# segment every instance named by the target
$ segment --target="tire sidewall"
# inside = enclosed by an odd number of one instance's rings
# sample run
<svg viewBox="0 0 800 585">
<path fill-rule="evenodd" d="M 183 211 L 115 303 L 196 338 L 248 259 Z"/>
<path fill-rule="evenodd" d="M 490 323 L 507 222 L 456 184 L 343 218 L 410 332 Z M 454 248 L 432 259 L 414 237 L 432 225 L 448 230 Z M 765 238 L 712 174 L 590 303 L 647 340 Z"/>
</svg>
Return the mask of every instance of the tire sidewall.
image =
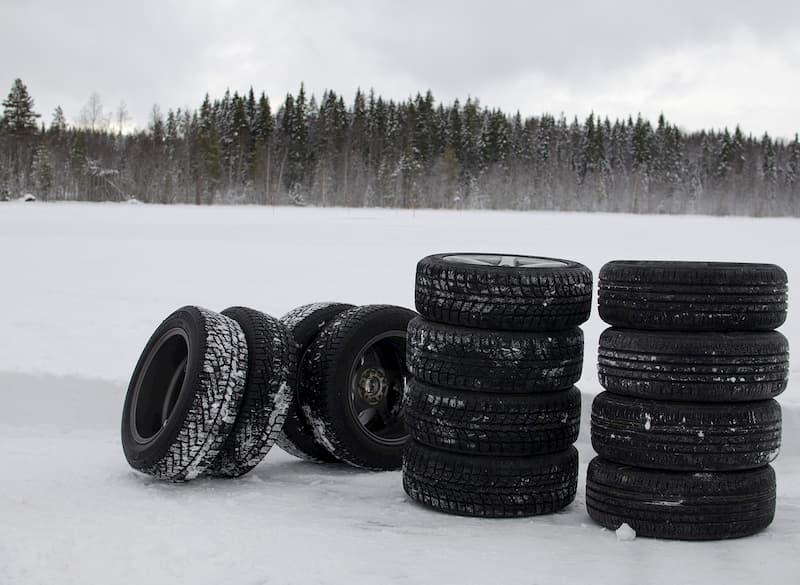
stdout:
<svg viewBox="0 0 800 585">
<path fill-rule="evenodd" d="M 149 340 L 138 361 L 131 379 L 123 409 L 121 436 L 124 455 L 134 469 L 145 470 L 153 466 L 165 456 L 171 447 L 175 443 L 193 404 L 196 392 L 201 385 L 202 364 L 205 352 L 205 320 L 201 312 L 192 307 L 185 307 L 176 311 L 160 324 Z M 183 384 L 177 401 L 164 427 L 153 439 L 142 444 L 136 441 L 133 436 L 135 388 L 139 381 L 146 373 L 145 368 L 149 362 L 150 354 L 166 334 L 173 329 L 180 329 L 186 336 L 188 351 L 187 365 Z"/>
</svg>

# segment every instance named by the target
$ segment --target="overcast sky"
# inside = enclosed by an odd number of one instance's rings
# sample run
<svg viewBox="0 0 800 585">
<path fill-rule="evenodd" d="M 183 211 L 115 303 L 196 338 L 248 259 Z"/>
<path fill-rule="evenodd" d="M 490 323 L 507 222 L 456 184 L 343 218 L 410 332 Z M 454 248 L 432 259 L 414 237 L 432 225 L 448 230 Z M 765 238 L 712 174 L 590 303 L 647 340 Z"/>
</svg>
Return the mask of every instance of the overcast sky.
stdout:
<svg viewBox="0 0 800 585">
<path fill-rule="evenodd" d="M 275 104 L 304 81 L 310 93 L 331 88 L 351 100 L 357 86 L 400 99 L 430 87 L 439 101 L 476 95 L 484 105 L 529 114 L 548 112 L 585 117 L 591 110 L 612 117 L 641 113 L 654 118 L 661 112 L 687 130 L 741 124 L 744 131 L 788 137 L 800 130 L 800 0 L 673 0 L 667 3 L 644 0 L 453 1 L 215 0 L 178 1 L 50 0 L 2 0 L 2 24 L 0 35 L 0 92 L 4 97 L 14 78 L 23 78 L 47 122 L 58 103 L 72 122 L 93 90 L 98 92 L 107 111 L 125 100 L 137 126 L 145 125 L 154 102 L 163 109 L 198 105 L 207 91 L 218 97 L 227 89 L 266 91 Z"/>
</svg>

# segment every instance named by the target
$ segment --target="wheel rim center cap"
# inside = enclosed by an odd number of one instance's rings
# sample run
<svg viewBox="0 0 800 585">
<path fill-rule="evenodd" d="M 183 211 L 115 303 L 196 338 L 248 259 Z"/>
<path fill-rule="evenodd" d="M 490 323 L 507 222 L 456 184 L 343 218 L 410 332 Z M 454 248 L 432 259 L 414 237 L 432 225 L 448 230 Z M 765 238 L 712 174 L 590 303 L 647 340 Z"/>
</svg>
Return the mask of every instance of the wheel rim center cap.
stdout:
<svg viewBox="0 0 800 585">
<path fill-rule="evenodd" d="M 368 368 L 362 372 L 358 382 L 358 388 L 360 396 L 367 404 L 374 406 L 380 403 L 386 396 L 388 389 L 388 381 L 384 372 L 374 368 Z"/>
</svg>

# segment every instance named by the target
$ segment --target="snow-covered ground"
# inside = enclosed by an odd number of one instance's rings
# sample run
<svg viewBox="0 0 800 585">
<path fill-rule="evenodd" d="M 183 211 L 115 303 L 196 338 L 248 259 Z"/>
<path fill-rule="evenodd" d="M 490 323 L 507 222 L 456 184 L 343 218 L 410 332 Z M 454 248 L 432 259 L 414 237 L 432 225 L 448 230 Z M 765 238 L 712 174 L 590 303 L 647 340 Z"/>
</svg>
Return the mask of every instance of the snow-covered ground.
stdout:
<svg viewBox="0 0 800 585">
<path fill-rule="evenodd" d="M 592 523 L 586 514 L 582 484 L 576 502 L 563 512 L 549 517 L 491 521 L 445 516 L 410 503 L 402 491 L 399 472 L 374 473 L 302 463 L 275 449 L 251 475 L 232 481 L 199 480 L 185 485 L 164 485 L 130 471 L 122 455 L 117 429 L 127 379 L 148 336 L 166 314 L 186 303 L 217 309 L 241 303 L 278 315 L 301 303 L 322 300 L 412 305 L 415 261 L 429 253 L 452 250 L 505 251 L 563 257 L 582 261 L 596 273 L 605 261 L 624 258 L 701 259 L 776 262 L 789 271 L 791 308 L 800 307 L 800 220 L 563 214 L 221 207 L 214 208 L 22 203 L 0 205 L 0 584 L 246 583 L 429 583 L 656 584 L 792 582 L 800 570 L 800 352 L 793 354 L 791 386 L 780 399 L 784 406 L 784 449 L 775 465 L 779 482 L 776 520 L 766 532 L 748 539 L 695 544 L 641 539 L 626 543 Z M 581 388 L 589 395 L 599 392 L 594 366 L 597 338 L 603 326 L 595 314 L 585 327 L 587 361 Z M 591 457 L 586 396 L 581 440 L 582 472 Z M 800 337 L 800 310 L 794 310 L 782 330 L 793 343 Z"/>
</svg>

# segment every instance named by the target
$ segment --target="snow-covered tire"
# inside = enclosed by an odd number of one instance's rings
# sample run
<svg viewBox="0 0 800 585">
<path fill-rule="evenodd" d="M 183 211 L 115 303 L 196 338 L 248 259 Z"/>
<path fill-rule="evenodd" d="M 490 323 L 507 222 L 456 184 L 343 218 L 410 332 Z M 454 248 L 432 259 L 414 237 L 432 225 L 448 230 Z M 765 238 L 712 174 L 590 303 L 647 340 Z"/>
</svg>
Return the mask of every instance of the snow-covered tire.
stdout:
<svg viewBox="0 0 800 585">
<path fill-rule="evenodd" d="M 408 325 L 408 365 L 410 373 L 419 380 L 433 385 L 460 390 L 507 393 L 549 392 L 569 388 L 580 379 L 582 369 L 584 340 L 582 331 L 576 328 L 566 331 L 544 332 L 520 332 L 481 330 L 441 324 L 417 318 Z"/>
<path fill-rule="evenodd" d="M 578 451 L 573 447 L 558 453 L 528 457 L 491 457 L 457 454 L 431 448 L 411 440 L 406 448 L 403 465 L 403 485 L 406 492 L 413 500 L 442 512 L 473 517 L 510 517 L 529 516 L 553 513 L 570 504 L 575 499 L 578 477 Z"/>
<path fill-rule="evenodd" d="M 248 349 L 248 367 L 244 397 L 232 430 L 215 460 L 206 472 L 209 476 L 224 477 L 238 477 L 252 470 L 266 455 L 277 439 L 293 396 L 293 390 L 290 386 L 290 371 L 294 371 L 295 348 L 284 325 L 273 317 L 247 307 L 230 307 L 221 313 L 237 322 L 244 332 Z"/>
<path fill-rule="evenodd" d="M 297 397 L 300 383 L 298 378 L 303 360 L 309 346 L 323 328 L 333 319 L 346 310 L 354 308 L 352 304 L 329 302 L 321 302 L 299 306 L 281 317 L 281 321 L 288 329 L 296 345 L 296 357 L 294 364 L 296 369 L 292 378 L 292 384 L 295 396 L 286 415 L 284 425 L 277 439 L 277 445 L 283 450 L 292 455 L 305 460 L 323 463 L 331 463 L 339 461 L 315 439 L 312 429 L 302 414 Z"/>
<path fill-rule="evenodd" d="M 787 339 L 778 332 L 736 332 L 732 333 L 698 332 L 693 333 L 644 331 L 609 328 L 601 334 L 599 345 L 598 373 L 601 386 L 614 393 L 644 398 L 693 402 L 737 402 L 761 400 L 775 397 L 786 389 L 789 375 L 789 347 Z"/>
<path fill-rule="evenodd" d="M 593 399 L 591 420 L 591 442 L 596 452 L 605 459 L 628 465 L 666 470 L 699 471 L 725 471 L 751 469 L 763 466 L 774 460 L 779 451 L 781 438 L 781 407 L 775 400 L 741 403 L 719 404 L 685 403 L 647 400 L 603 392 Z"/>
<path fill-rule="evenodd" d="M 613 261 L 603 266 L 600 273 L 598 302 L 600 318 L 610 325 L 624 328 L 683 331 L 765 331 L 777 328 L 785 321 L 787 310 L 787 274 L 778 265 L 766 264 L 655 261 Z"/>
<path fill-rule="evenodd" d="M 434 254 L 420 260 L 417 266 L 415 292 L 416 308 L 423 317 L 433 322 L 484 329 L 515 331 L 554 331 L 574 328 L 587 320 L 591 311 L 592 275 L 588 268 L 574 261 L 547 258 L 475 253 Z"/>
<path fill-rule="evenodd" d="M 122 446 L 126 459 L 133 468 L 161 479 L 180 481 L 193 479 L 205 471 L 213 463 L 232 429 L 244 395 L 248 358 L 247 342 L 241 327 L 232 319 L 201 307 L 187 306 L 176 311 L 165 319 L 150 338 L 134 370 L 123 408 L 121 431 Z"/>
<path fill-rule="evenodd" d="M 306 419 L 310 424 L 316 440 L 338 459 L 354 466 L 371 469 L 396 469 L 401 466 L 403 446 L 408 437 L 402 418 L 403 399 L 407 369 L 405 365 L 407 325 L 417 314 L 405 308 L 386 305 L 367 305 L 343 312 L 325 327 L 310 345 L 301 368 L 299 402 Z"/>
<path fill-rule="evenodd" d="M 460 392 L 428 385 L 413 379 L 409 382 L 406 396 L 405 415 L 406 427 L 414 440 L 435 448 L 455 452 L 496 456 L 525 456 L 563 451 L 575 442 L 579 433 L 581 409 L 581 393 L 576 387 L 559 392 L 526 394 L 493 394 L 474 392 Z"/>
<path fill-rule="evenodd" d="M 625 523 L 632 527 L 639 536 L 683 540 L 708 540 L 738 538 L 754 534 L 769 526 L 774 517 L 776 498 L 776 477 L 772 466 L 767 466 L 753 470 L 719 473 L 668 472 L 642 469 L 618 464 L 597 457 L 590 462 L 587 476 L 586 503 L 589 516 L 595 521 L 608 529 L 615 530 Z"/>
</svg>

